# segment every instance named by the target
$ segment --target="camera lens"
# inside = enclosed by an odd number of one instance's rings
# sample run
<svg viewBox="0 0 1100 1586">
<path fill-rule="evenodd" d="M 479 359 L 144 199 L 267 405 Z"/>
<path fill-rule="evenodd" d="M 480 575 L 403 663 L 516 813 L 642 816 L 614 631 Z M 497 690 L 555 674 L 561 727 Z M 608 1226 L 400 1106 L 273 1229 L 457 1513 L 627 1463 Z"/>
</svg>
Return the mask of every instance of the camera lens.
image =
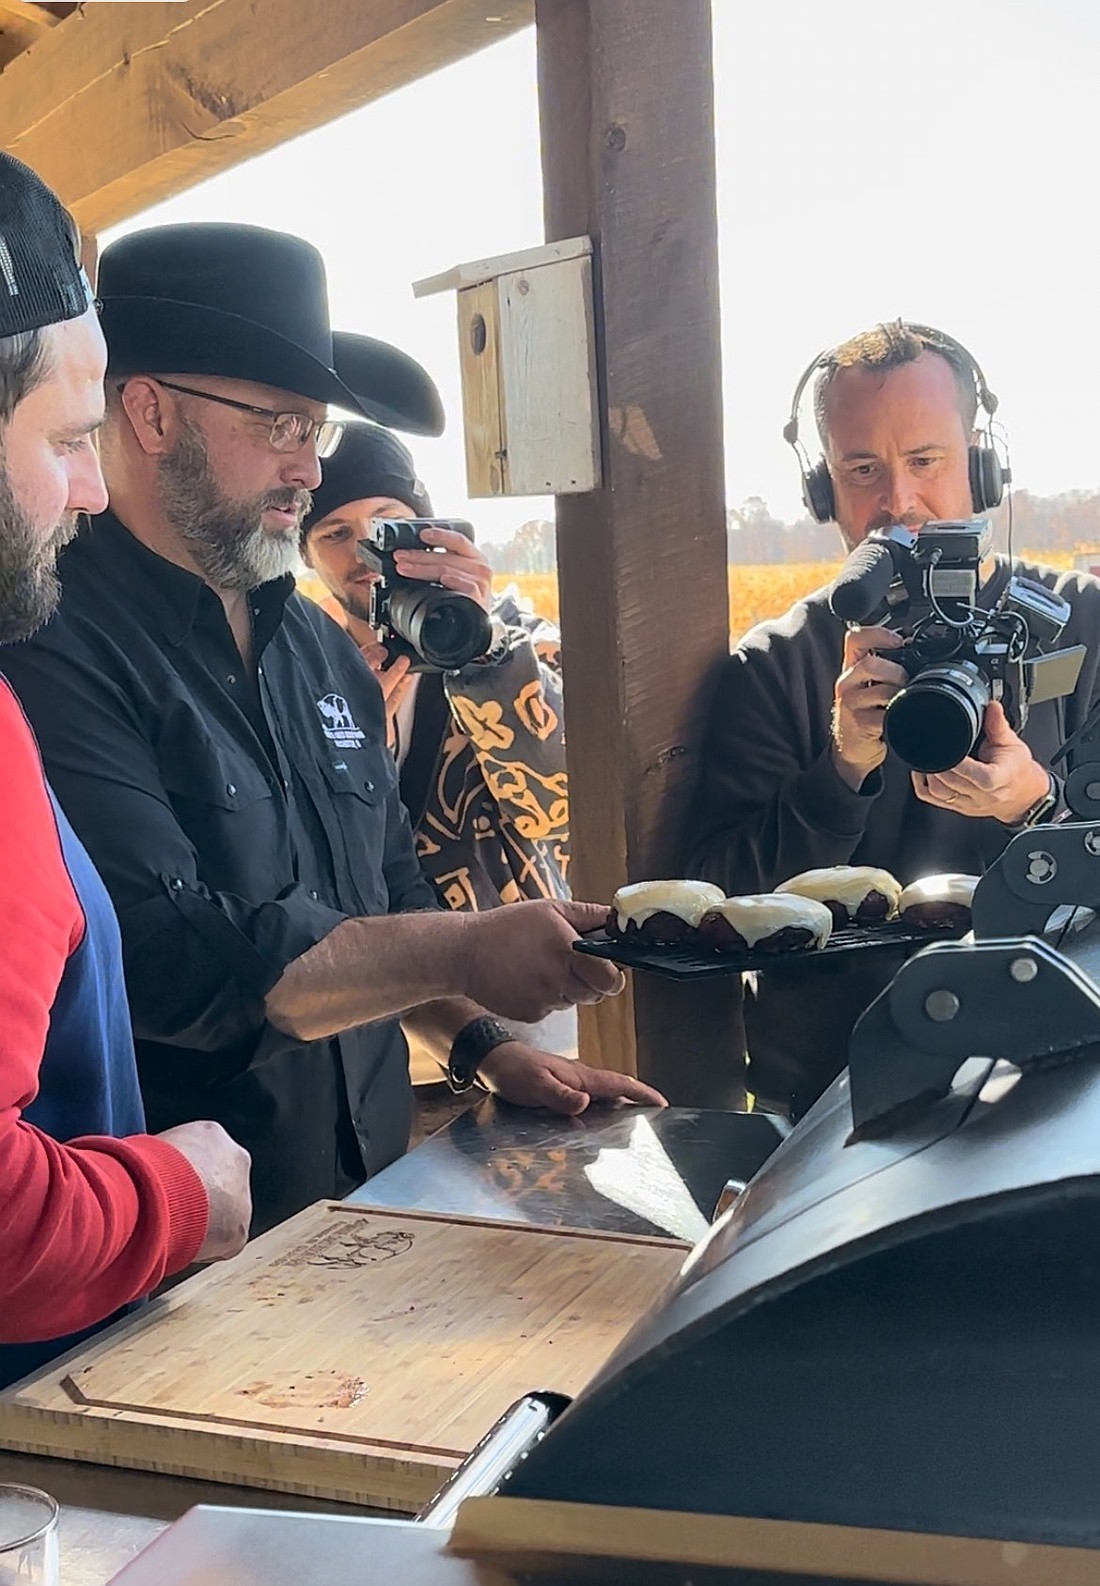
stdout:
<svg viewBox="0 0 1100 1586">
<path fill-rule="evenodd" d="M 949 770 L 973 752 L 981 733 L 985 709 L 991 697 L 988 681 L 971 661 L 933 665 L 922 672 L 890 702 L 885 711 L 884 736 L 888 747 L 912 768 L 929 774 Z"/>
<path fill-rule="evenodd" d="M 487 652 L 493 639 L 489 616 L 476 601 L 434 585 L 414 584 L 392 588 L 389 599 L 388 620 L 393 629 L 430 665 L 444 671 L 457 669 Z"/>
</svg>

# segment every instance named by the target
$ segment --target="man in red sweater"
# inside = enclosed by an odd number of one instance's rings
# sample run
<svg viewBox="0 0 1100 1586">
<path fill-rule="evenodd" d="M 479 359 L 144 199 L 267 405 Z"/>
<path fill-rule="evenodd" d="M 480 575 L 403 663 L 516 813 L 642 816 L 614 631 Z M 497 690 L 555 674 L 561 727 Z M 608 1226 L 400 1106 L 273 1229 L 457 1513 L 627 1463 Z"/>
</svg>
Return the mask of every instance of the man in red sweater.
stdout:
<svg viewBox="0 0 1100 1586">
<path fill-rule="evenodd" d="M 117 922 L 101 880 L 50 793 L 31 731 L 9 684 L 0 678 L 0 1387 L 24 1375 L 189 1264 L 234 1256 L 246 1240 L 251 1211 L 248 1155 L 214 1122 L 189 1122 L 154 1137 L 146 1134 L 125 994 Z M 0 644 L 26 638 L 49 618 L 57 602 L 56 556 L 75 531 L 76 513 L 103 511 L 107 498 L 92 438 L 102 419 L 106 350 L 87 281 L 79 265 L 76 228 L 54 195 L 25 165 L 0 152 Z"/>
</svg>

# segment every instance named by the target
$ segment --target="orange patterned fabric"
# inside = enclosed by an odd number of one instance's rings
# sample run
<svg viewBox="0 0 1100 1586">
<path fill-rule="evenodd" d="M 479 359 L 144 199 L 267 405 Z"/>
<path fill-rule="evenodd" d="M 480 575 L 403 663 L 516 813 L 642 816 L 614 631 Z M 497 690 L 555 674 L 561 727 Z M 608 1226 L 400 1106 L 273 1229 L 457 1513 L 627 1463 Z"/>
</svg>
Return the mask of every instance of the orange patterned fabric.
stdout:
<svg viewBox="0 0 1100 1586">
<path fill-rule="evenodd" d="M 449 713 L 439 744 L 434 771 L 422 809 L 410 808 L 421 866 L 446 906 L 460 910 L 477 910 L 525 898 L 568 897 L 569 817 L 561 686 L 560 637 L 554 624 L 522 610 L 510 591 L 494 603 L 494 615 L 504 627 L 504 643 L 488 662 L 474 664 L 442 679 Z M 412 737 L 425 730 L 428 718 L 418 702 Z"/>
</svg>

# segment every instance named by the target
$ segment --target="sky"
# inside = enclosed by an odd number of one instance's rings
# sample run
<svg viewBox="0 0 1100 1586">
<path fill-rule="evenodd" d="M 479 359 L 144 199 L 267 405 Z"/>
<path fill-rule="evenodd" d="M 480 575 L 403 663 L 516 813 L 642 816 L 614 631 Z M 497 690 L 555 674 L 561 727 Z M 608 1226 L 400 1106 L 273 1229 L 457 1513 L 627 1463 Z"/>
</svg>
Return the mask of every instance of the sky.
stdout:
<svg viewBox="0 0 1100 1586">
<path fill-rule="evenodd" d="M 713 0 L 727 502 L 732 506 L 758 494 L 784 519 L 800 515 L 798 471 L 781 433 L 798 376 L 817 351 L 883 318 L 903 317 L 940 327 L 970 347 L 999 400 L 1017 485 L 1041 494 L 1100 487 L 1096 385 L 1100 348 L 1096 76 L 1100 53 L 1100 4 L 1078 0 L 793 0 L 772 4 Z M 295 232 L 312 240 L 326 257 L 333 325 L 393 340 L 426 364 L 438 383 L 449 415 L 444 437 L 412 443 L 438 513 L 471 517 L 482 540 L 505 540 L 527 518 L 553 515 L 547 498 L 470 502 L 466 495 L 454 295 L 414 300 L 410 283 L 465 261 L 536 246 L 543 240 L 533 28 L 202 184 L 102 235 L 101 244 L 142 224 L 233 219 Z M 801 434 L 813 443 L 812 414 L 805 410 Z"/>
</svg>

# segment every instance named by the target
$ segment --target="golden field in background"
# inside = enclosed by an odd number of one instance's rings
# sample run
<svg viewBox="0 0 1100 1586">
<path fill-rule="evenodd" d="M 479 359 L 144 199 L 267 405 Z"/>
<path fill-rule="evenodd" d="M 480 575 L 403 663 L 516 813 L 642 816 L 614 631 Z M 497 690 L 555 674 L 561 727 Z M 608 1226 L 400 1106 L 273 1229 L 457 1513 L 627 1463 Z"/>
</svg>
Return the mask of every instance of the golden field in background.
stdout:
<svg viewBox="0 0 1100 1586">
<path fill-rule="evenodd" d="M 756 623 L 780 616 L 797 600 L 828 583 L 840 566 L 840 559 L 834 562 L 817 562 L 731 565 L 726 569 L 729 582 L 732 636 L 738 638 Z M 500 574 L 494 576 L 494 590 L 501 591 L 514 584 L 536 612 L 555 620 L 559 620 L 559 594 L 556 574 Z M 1020 553 L 1024 559 L 1065 569 L 1074 565 L 1073 553 L 1025 551 Z M 299 587 L 307 594 L 318 600 L 325 592 L 317 579 L 307 574 L 299 578 Z"/>
<path fill-rule="evenodd" d="M 738 638 L 757 623 L 780 616 L 799 599 L 828 583 L 842 564 L 839 559 L 833 562 L 728 565 L 727 572 L 729 584 L 732 636 Z M 536 611 L 557 621 L 559 616 L 559 595 L 556 575 L 550 574 L 502 574 L 494 577 L 494 588 L 499 591 L 515 584 Z M 1023 559 L 1061 568 L 1074 566 L 1073 553 L 1025 551 L 1019 553 Z"/>
<path fill-rule="evenodd" d="M 727 570 L 730 591 L 731 633 L 740 636 L 757 622 L 781 615 L 797 600 L 828 582 L 840 564 L 828 562 L 730 565 Z M 559 596 L 556 576 L 552 574 L 503 574 L 494 577 L 494 589 L 500 591 L 514 584 L 536 611 L 557 621 L 559 616 Z"/>
</svg>

